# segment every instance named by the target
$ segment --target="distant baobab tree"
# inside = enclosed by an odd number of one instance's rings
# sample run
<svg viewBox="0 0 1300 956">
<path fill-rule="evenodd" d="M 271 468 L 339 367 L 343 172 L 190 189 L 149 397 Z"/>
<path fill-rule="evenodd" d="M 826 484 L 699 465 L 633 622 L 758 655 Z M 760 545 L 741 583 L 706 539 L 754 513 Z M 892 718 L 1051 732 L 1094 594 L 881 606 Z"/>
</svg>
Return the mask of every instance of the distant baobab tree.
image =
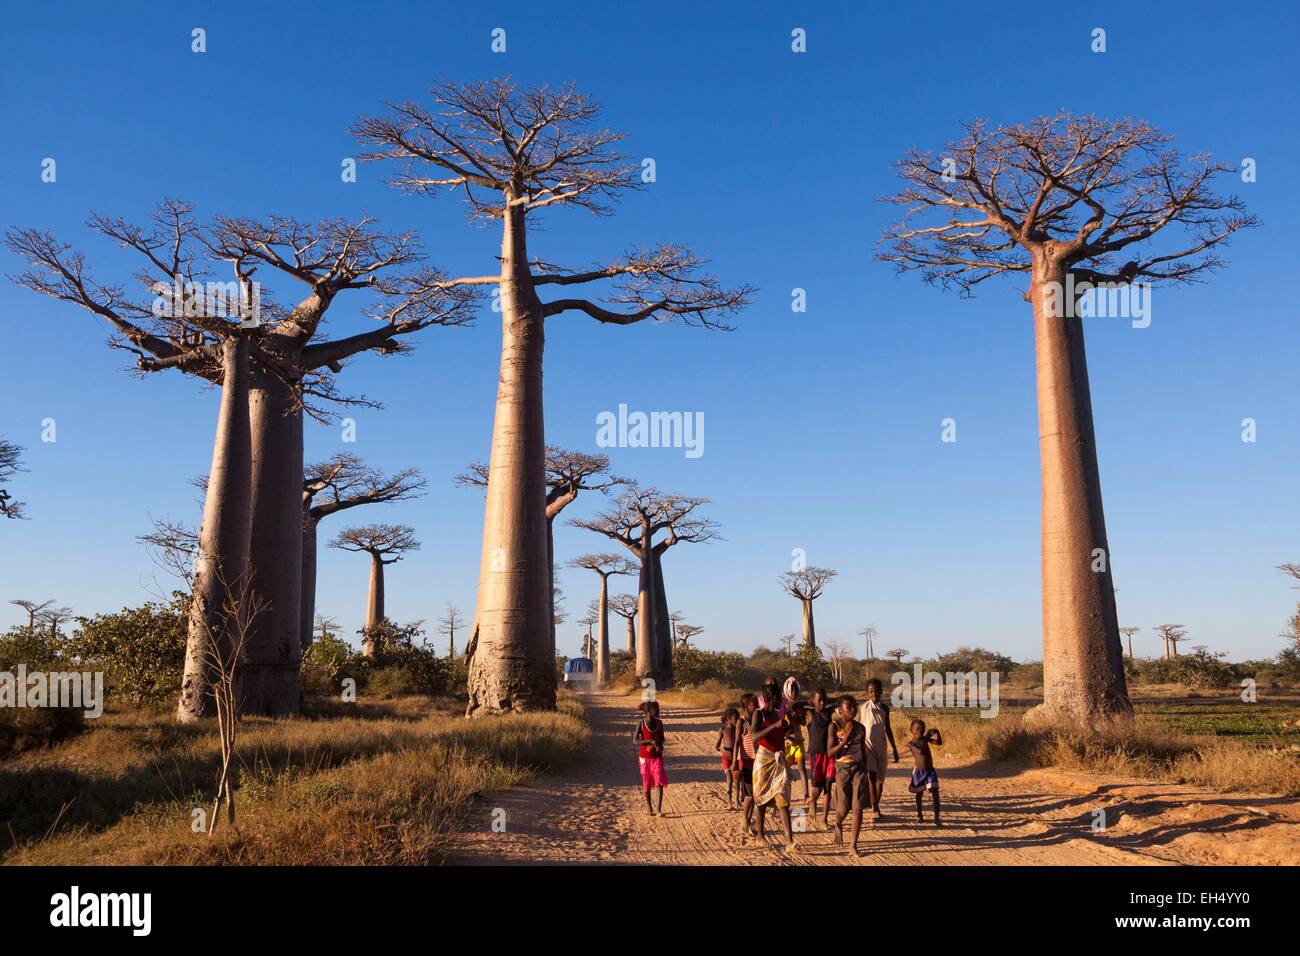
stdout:
<svg viewBox="0 0 1300 956">
<path fill-rule="evenodd" d="M 803 648 L 816 648 L 816 643 L 813 610 L 813 603 L 821 594 L 824 587 L 839 572 L 826 568 L 808 566 L 800 570 L 787 572 L 777 580 L 786 593 L 801 601 L 803 615 Z"/>
<path fill-rule="evenodd" d="M 700 634 L 704 632 L 705 628 L 701 626 L 684 623 L 677 624 L 677 637 L 679 646 L 683 648 L 690 646 L 690 641 Z"/>
<path fill-rule="evenodd" d="M 609 609 L 624 619 L 626 624 L 626 652 L 631 655 L 636 655 L 636 642 L 635 626 L 637 611 L 637 596 L 632 594 L 621 594 L 610 598 L 608 604 Z"/>
<path fill-rule="evenodd" d="M 1234 168 L 1202 157 L 1182 157 L 1168 145 L 1172 139 L 1139 119 L 1107 120 L 1062 112 L 1016 125 L 990 127 L 980 120 L 965 125 L 965 135 L 938 154 L 912 149 L 896 167 L 905 187 L 885 200 L 905 208 L 903 219 L 886 231 L 881 259 L 967 297 L 984 280 L 1005 274 L 1026 276 L 1034 314 L 1040 446 L 1043 488 L 1042 537 L 1044 649 L 1044 701 L 1030 719 L 1092 725 L 1133 719 L 1123 671 L 1110 555 L 1104 519 L 1081 314 L 1088 311 L 1087 291 L 1094 288 L 1101 294 L 1135 284 L 1191 283 L 1224 264 L 1219 248 L 1236 232 L 1258 224 L 1236 196 L 1216 196 L 1210 182 Z"/>
<path fill-rule="evenodd" d="M 472 322 L 473 290 L 446 286 L 443 275 L 425 264 L 413 234 L 385 235 L 370 218 L 305 223 L 276 215 L 265 221 L 219 217 L 200 227 L 188 202 L 167 200 L 159 204 L 147 226 L 93 214 L 88 226 L 143 259 L 139 297 L 93 279 L 83 256 L 47 232 L 34 229 L 8 229 L 5 244 L 33 267 L 14 278 L 23 287 L 79 306 L 108 321 L 113 330 L 109 345 L 135 353 L 142 372 L 178 369 L 221 386 L 221 400 L 205 502 L 178 719 L 186 722 L 214 712 L 207 686 L 206 635 L 215 632 L 229 600 L 218 582 L 242 583 L 248 570 L 259 614 L 250 622 L 241 662 L 239 705 L 246 714 L 283 715 L 298 712 L 301 646 L 303 412 L 324 416 L 311 402 L 374 405 L 339 393 L 333 381 L 348 359 L 369 350 L 385 355 L 406 350 L 404 338 L 430 326 Z M 372 321 L 364 331 L 327 341 L 321 334 L 327 311 L 341 293 L 365 289 L 373 299 L 365 313 Z M 302 299 L 290 309 L 261 296 L 252 276 L 264 268 L 307 286 Z M 219 265 L 231 268 L 233 294 L 212 293 L 207 279 Z"/>
<path fill-rule="evenodd" d="M 455 659 L 455 633 L 465 625 L 462 613 L 456 606 L 448 601 L 445 613 L 438 621 L 439 633 L 448 637 L 448 659 Z"/>
<path fill-rule="evenodd" d="M 592 629 L 597 620 L 594 600 L 589 606 L 585 615 L 576 622 L 586 627 L 583 643 L 583 652 L 585 657 L 594 660 L 596 654 Z"/>
<path fill-rule="evenodd" d="M 34 633 L 36 629 L 36 624 L 42 613 L 55 604 L 54 598 L 41 602 L 37 602 L 26 599 L 13 599 L 8 602 L 27 611 L 29 618 L 27 627 L 30 632 Z"/>
<path fill-rule="evenodd" d="M 325 616 L 318 613 L 315 617 L 314 624 L 314 632 L 316 637 L 321 640 L 331 640 L 336 638 L 340 635 L 341 628 L 338 622 L 335 618 Z"/>
<path fill-rule="evenodd" d="M 556 668 L 547 607 L 551 597 L 546 535 L 545 445 L 542 384 L 545 319 L 568 313 L 582 313 L 605 325 L 673 319 L 708 328 L 726 328 L 726 318 L 748 304 L 750 288 L 726 289 L 704 269 L 707 262 L 685 246 L 669 245 L 629 253 L 582 272 L 547 265 L 528 253 L 528 223 L 545 208 L 567 205 L 602 213 L 626 190 L 637 188 L 636 165 L 613 148 L 622 135 L 595 128 L 600 106 L 572 87 L 518 89 L 506 79 L 470 84 L 440 83 L 432 89 L 432 107 L 410 101 L 392 106 L 386 116 L 361 118 L 353 128 L 358 139 L 373 149 L 362 158 L 400 162 L 396 186 L 423 194 L 460 189 L 474 216 L 501 224 L 502 239 L 499 266 L 493 274 L 459 279 L 455 283 L 498 286 L 502 321 L 502 352 L 494 426 L 475 623 L 469 641 L 469 714 L 474 715 L 512 709 L 554 709 Z M 540 299 L 543 286 L 576 286 L 608 281 L 616 283 L 604 297 Z"/>
<path fill-rule="evenodd" d="M 794 644 L 797 639 L 797 635 L 793 633 L 789 633 L 782 636 L 779 640 L 783 646 L 784 652 L 788 655 L 792 655 L 794 651 Z"/>
<path fill-rule="evenodd" d="M 1130 627 L 1121 627 L 1118 629 L 1120 634 L 1124 635 L 1127 641 L 1128 656 L 1130 661 L 1133 661 L 1132 636 L 1140 631 L 1142 628 L 1129 626 Z"/>
<path fill-rule="evenodd" d="M 1178 657 L 1177 644 L 1186 639 L 1187 632 L 1182 624 L 1161 624 L 1154 628 L 1162 638 L 1165 648 L 1165 659 L 1172 659 Z"/>
<path fill-rule="evenodd" d="M 342 530 L 330 543 L 330 547 L 367 554 L 371 557 L 371 565 L 363 649 L 364 656 L 373 656 L 377 651 L 374 638 L 379 627 L 385 619 L 385 595 L 384 566 L 398 562 L 406 553 L 419 549 L 420 545 L 414 535 L 414 529 L 406 525 L 372 524 Z"/>
<path fill-rule="evenodd" d="M 14 443 L 0 438 L 0 517 L 8 519 L 20 519 L 24 517 L 24 503 L 13 498 L 11 494 L 4 486 L 18 473 L 26 470 L 21 463 L 21 458 L 24 448 Z"/>
<path fill-rule="evenodd" d="M 596 601 L 595 613 L 597 628 L 595 666 L 595 682 L 606 685 L 610 679 L 609 655 L 610 651 L 608 611 L 609 612 L 608 580 L 610 576 L 632 574 L 636 569 L 634 564 L 618 554 L 596 553 L 578 557 L 570 562 L 571 567 L 585 569 L 595 573 L 600 577 L 599 595 Z"/>
<path fill-rule="evenodd" d="M 863 637 L 865 642 L 866 655 L 866 659 L 869 663 L 874 661 L 874 640 L 879 632 L 875 625 L 868 625 L 858 630 L 857 634 Z"/>
<path fill-rule="evenodd" d="M 388 474 L 366 465 L 360 456 L 341 452 L 327 460 L 305 467 L 302 485 L 302 540 L 301 633 L 304 653 L 310 645 L 316 604 L 317 560 L 317 534 L 319 523 L 328 516 L 360 506 L 404 501 L 419 496 L 427 484 L 417 469 L 409 468 Z"/>
<path fill-rule="evenodd" d="M 625 479 L 609 474 L 609 461 L 606 455 L 595 455 L 548 445 L 546 451 L 546 519 L 548 575 L 553 589 L 555 585 L 554 550 L 554 522 L 564 509 L 575 501 L 581 492 L 594 491 L 604 494 L 611 488 L 627 483 Z M 466 472 L 456 476 L 456 482 L 463 486 L 488 489 L 489 465 L 479 462 L 471 464 Z M 552 616 L 550 627 L 552 653 L 554 657 L 556 625 L 560 622 Z"/>
<path fill-rule="evenodd" d="M 694 513 L 709 500 L 662 493 L 655 489 L 629 484 L 610 507 L 592 519 L 571 521 L 572 525 L 596 532 L 624 545 L 639 561 L 639 576 L 636 667 L 637 679 L 653 679 L 660 690 L 672 684 L 672 649 L 665 589 L 662 582 L 661 555 L 669 548 L 680 542 L 705 542 L 714 539 L 718 532 L 717 523 Z M 654 537 L 662 532 L 664 536 L 656 542 Z"/>
<path fill-rule="evenodd" d="M 61 626 L 73 617 L 73 609 L 66 606 L 51 606 L 42 610 L 38 616 L 41 623 L 48 627 L 51 638 L 58 638 L 61 633 Z"/>
<path fill-rule="evenodd" d="M 900 666 L 904 657 L 909 656 L 911 652 L 905 649 L 893 649 L 886 651 L 884 657 L 894 660 L 896 664 Z"/>
</svg>

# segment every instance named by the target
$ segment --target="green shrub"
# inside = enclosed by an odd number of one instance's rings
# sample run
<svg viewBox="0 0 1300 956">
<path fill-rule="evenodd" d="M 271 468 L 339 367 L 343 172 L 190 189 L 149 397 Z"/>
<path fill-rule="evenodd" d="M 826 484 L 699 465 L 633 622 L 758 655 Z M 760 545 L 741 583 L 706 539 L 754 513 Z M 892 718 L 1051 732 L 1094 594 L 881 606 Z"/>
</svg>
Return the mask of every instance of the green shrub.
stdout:
<svg viewBox="0 0 1300 956">
<path fill-rule="evenodd" d="M 345 641 L 333 634 L 317 636 L 303 657 L 301 671 L 301 690 L 306 693 L 328 694 L 337 693 L 341 689 L 343 677 L 348 676 L 349 663 L 355 652 Z"/>
<path fill-rule="evenodd" d="M 348 676 L 356 680 L 358 688 L 379 696 L 394 696 L 405 694 L 443 695 L 451 692 L 464 668 L 463 663 L 442 657 L 424 639 L 424 631 L 416 624 L 400 626 L 386 619 L 372 631 L 372 637 L 376 650 L 372 657 L 354 653 L 340 670 L 339 681 Z"/>
<path fill-rule="evenodd" d="M 677 645 L 673 650 L 673 675 L 675 684 L 680 687 L 689 687 L 709 681 L 715 681 L 728 686 L 738 686 L 745 681 L 747 672 L 745 660 L 741 653 L 712 651 L 694 647 Z"/>
<path fill-rule="evenodd" d="M 47 747 L 78 734 L 84 727 L 84 708 L 0 706 L 0 757 L 27 750 Z M 45 628 L 23 626 L 14 627 L 0 637 L 0 671 L 12 673 L 17 677 L 19 665 L 25 665 L 27 671 L 52 671 L 69 669 L 62 636 Z"/>
<path fill-rule="evenodd" d="M 1204 651 L 1198 651 L 1192 654 L 1184 655 L 1175 658 L 1138 662 L 1136 669 L 1139 682 L 1160 684 L 1175 683 L 1198 689 L 1226 688 L 1237 684 L 1237 679 L 1232 666 Z"/>
<path fill-rule="evenodd" d="M 119 612 L 78 619 L 78 627 L 65 646 L 66 653 L 84 667 L 92 667 L 105 673 L 110 693 L 122 695 L 136 704 L 169 700 L 177 694 L 181 683 L 185 656 L 189 597 L 177 592 L 169 604 L 147 603 L 137 608 L 124 608 Z"/>
</svg>

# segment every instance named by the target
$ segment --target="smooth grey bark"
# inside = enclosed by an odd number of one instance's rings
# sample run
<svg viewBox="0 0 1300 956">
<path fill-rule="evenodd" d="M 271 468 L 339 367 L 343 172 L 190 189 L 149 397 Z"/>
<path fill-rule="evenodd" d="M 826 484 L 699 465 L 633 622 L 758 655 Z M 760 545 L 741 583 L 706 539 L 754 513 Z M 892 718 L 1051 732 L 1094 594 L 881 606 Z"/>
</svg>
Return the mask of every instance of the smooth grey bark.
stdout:
<svg viewBox="0 0 1300 956">
<path fill-rule="evenodd" d="M 314 625 L 316 601 L 317 571 L 318 531 L 319 522 L 310 515 L 310 509 L 304 509 L 302 539 L 302 566 L 299 635 L 303 655 L 307 653 L 314 640 Z"/>
<path fill-rule="evenodd" d="M 597 625 L 598 629 L 596 665 L 596 681 L 601 684 L 607 684 L 610 679 L 610 666 L 609 657 L 610 653 L 608 599 L 608 575 L 600 574 L 600 589 L 598 601 Z"/>
<path fill-rule="evenodd" d="M 372 552 L 368 592 L 365 632 L 363 644 L 363 654 L 368 657 L 374 656 L 376 649 L 374 636 L 385 617 L 384 562 L 380 554 Z"/>
<path fill-rule="evenodd" d="M 1026 715 L 1032 722 L 1063 722 L 1096 726 L 1133 718 L 1127 693 L 1109 551 L 1105 524 L 1081 317 L 1054 315 L 1052 283 L 1065 283 L 1065 272 L 1046 253 L 1035 258 L 1030 293 L 1034 314 L 1038 412 L 1042 477 L 1042 549 L 1044 668 L 1044 703 Z"/>
<path fill-rule="evenodd" d="M 662 544 L 653 551 L 655 607 L 655 630 L 657 645 L 657 659 L 660 689 L 672 688 L 674 682 L 673 669 L 673 639 L 662 569 L 662 554 L 666 547 Z"/>
<path fill-rule="evenodd" d="M 636 615 L 634 614 L 626 619 L 626 649 L 628 654 L 635 656 L 636 652 L 636 638 L 635 625 Z"/>
<path fill-rule="evenodd" d="M 813 599 L 801 599 L 803 615 L 802 616 L 803 642 L 805 648 L 815 648 L 816 644 L 813 609 Z"/>
<path fill-rule="evenodd" d="M 648 532 L 643 532 L 640 548 L 640 571 L 638 579 L 636 649 L 636 676 L 639 682 L 648 679 L 654 681 L 656 689 L 660 687 L 661 678 L 656 627 L 656 605 L 655 562 Z"/>
<path fill-rule="evenodd" d="M 502 355 L 495 413 L 474 632 L 469 639 L 468 714 L 474 716 L 512 711 L 550 710 L 555 708 L 556 678 L 551 629 L 553 595 L 546 529 L 546 482 L 542 373 L 544 345 L 544 316 L 528 266 L 524 212 L 511 204 L 517 192 L 507 190 L 501 256 Z"/>
<path fill-rule="evenodd" d="M 246 337 L 236 334 L 222 343 L 222 390 L 197 555 L 177 720 L 191 722 L 216 713 L 212 693 L 213 670 L 209 656 L 211 639 L 224 650 L 230 647 L 226 621 L 233 589 L 238 589 L 246 573 L 250 541 L 251 445 L 249 410 L 249 345 Z"/>
<path fill-rule="evenodd" d="M 250 397 L 250 420 L 252 428 L 252 524 L 250 558 L 253 592 L 263 610 L 249 630 L 244 669 L 243 714 L 272 716 L 296 715 L 299 711 L 300 634 L 303 542 L 302 512 L 303 448 L 302 411 L 288 385 L 267 372 L 254 372 Z"/>
</svg>

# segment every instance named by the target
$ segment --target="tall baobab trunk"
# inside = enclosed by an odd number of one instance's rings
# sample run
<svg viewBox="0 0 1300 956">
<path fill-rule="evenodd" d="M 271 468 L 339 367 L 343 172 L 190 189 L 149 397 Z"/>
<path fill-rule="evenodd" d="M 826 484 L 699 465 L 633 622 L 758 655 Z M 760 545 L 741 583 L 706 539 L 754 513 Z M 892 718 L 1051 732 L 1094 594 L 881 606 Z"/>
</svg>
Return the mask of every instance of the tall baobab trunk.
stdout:
<svg viewBox="0 0 1300 956">
<path fill-rule="evenodd" d="M 659 675 L 659 689 L 667 689 L 672 687 L 674 681 L 673 668 L 673 642 L 672 624 L 669 614 L 662 568 L 661 551 L 653 554 L 654 572 L 655 614 L 655 629 L 657 644 L 657 659 Z"/>
<path fill-rule="evenodd" d="M 803 647 L 808 648 L 816 648 L 816 643 L 814 622 L 813 603 L 812 599 L 802 599 L 802 619 Z"/>
<path fill-rule="evenodd" d="M 1034 264 L 1031 297 L 1034 310 L 1038 408 L 1042 478 L 1042 549 L 1044 665 L 1044 703 L 1032 711 L 1034 720 L 1099 726 L 1133 716 L 1126 689 L 1103 507 L 1081 318 L 1053 314 L 1053 289 L 1065 288 L 1065 271 L 1041 257 Z"/>
<path fill-rule="evenodd" d="M 550 659 L 556 659 L 557 653 L 555 610 L 555 603 L 554 599 L 555 591 L 554 542 L 554 518 L 547 514 L 546 521 L 547 551 L 547 570 L 549 587 L 550 591 L 548 601 L 548 618 L 550 653 Z"/>
<path fill-rule="evenodd" d="M 501 260 L 502 355 L 490 463 L 474 633 L 469 640 L 468 714 L 481 715 L 513 710 L 555 709 L 555 659 L 551 645 L 551 592 L 545 515 L 546 483 L 542 374 L 544 335 L 542 306 L 533 288 L 527 260 L 524 215 L 517 206 L 505 212 Z M 507 203 L 515 197 L 507 191 Z"/>
<path fill-rule="evenodd" d="M 249 349 L 247 339 L 241 335 L 228 339 L 223 345 L 223 385 L 195 569 L 182 684 L 177 712 L 178 721 L 190 722 L 216 713 L 211 691 L 212 673 L 209 658 L 209 637 L 225 642 L 225 620 L 231 588 L 237 588 L 246 571 L 250 538 L 251 450 L 249 415 Z"/>
<path fill-rule="evenodd" d="M 309 516 L 308 509 L 304 509 L 302 539 L 301 609 L 299 627 L 299 636 L 302 652 L 306 653 L 314 640 L 314 631 L 316 596 L 318 533 L 318 521 Z"/>
<path fill-rule="evenodd" d="M 626 618 L 626 649 L 628 654 L 635 657 L 636 653 L 636 634 L 635 623 L 637 615 L 634 614 Z"/>
<path fill-rule="evenodd" d="M 655 560 L 648 541 L 649 535 L 643 533 L 637 604 L 636 659 L 636 676 L 639 681 L 649 678 L 654 681 L 657 690 L 660 681 L 658 643 L 656 631 L 656 605 Z"/>
<path fill-rule="evenodd" d="M 302 610 L 302 499 L 303 449 L 302 416 L 290 388 L 270 373 L 255 374 L 250 397 L 250 418 L 253 440 L 252 473 L 252 523 L 250 557 L 253 591 L 265 609 L 249 629 L 242 713 L 273 716 L 296 714 L 299 709 L 298 679 L 301 656 L 299 629 Z"/>
<path fill-rule="evenodd" d="M 363 653 L 366 657 L 374 656 L 376 652 L 375 637 L 378 628 L 385 617 L 384 564 L 381 554 L 371 553 L 371 560 Z"/>
<path fill-rule="evenodd" d="M 608 575 L 600 574 L 600 588 L 597 619 L 598 635 L 596 653 L 596 682 L 600 684 L 608 684 L 610 676 L 609 653 L 610 655 L 608 601 Z"/>
</svg>

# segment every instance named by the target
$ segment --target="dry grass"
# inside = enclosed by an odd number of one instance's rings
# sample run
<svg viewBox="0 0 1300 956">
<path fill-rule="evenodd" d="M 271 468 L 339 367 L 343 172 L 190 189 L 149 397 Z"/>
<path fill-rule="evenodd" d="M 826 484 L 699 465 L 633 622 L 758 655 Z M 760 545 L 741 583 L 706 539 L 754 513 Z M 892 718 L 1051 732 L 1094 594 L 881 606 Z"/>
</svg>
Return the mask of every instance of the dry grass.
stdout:
<svg viewBox="0 0 1300 956">
<path fill-rule="evenodd" d="M 535 770 L 568 762 L 585 750 L 588 734 L 581 704 L 566 696 L 558 713 L 464 721 L 458 703 L 415 698 L 361 706 L 359 716 L 287 721 L 248 719 L 240 726 L 241 778 L 237 794 L 238 828 L 210 835 L 191 832 L 192 810 L 209 807 L 219 749 L 213 726 L 176 727 L 166 713 L 109 713 L 86 735 L 62 746 L 0 764 L 0 840 L 8 846 L 2 862 L 18 864 L 236 864 L 295 865 L 435 863 L 443 857 L 449 834 L 464 822 L 476 796 L 515 785 Z"/>
</svg>

